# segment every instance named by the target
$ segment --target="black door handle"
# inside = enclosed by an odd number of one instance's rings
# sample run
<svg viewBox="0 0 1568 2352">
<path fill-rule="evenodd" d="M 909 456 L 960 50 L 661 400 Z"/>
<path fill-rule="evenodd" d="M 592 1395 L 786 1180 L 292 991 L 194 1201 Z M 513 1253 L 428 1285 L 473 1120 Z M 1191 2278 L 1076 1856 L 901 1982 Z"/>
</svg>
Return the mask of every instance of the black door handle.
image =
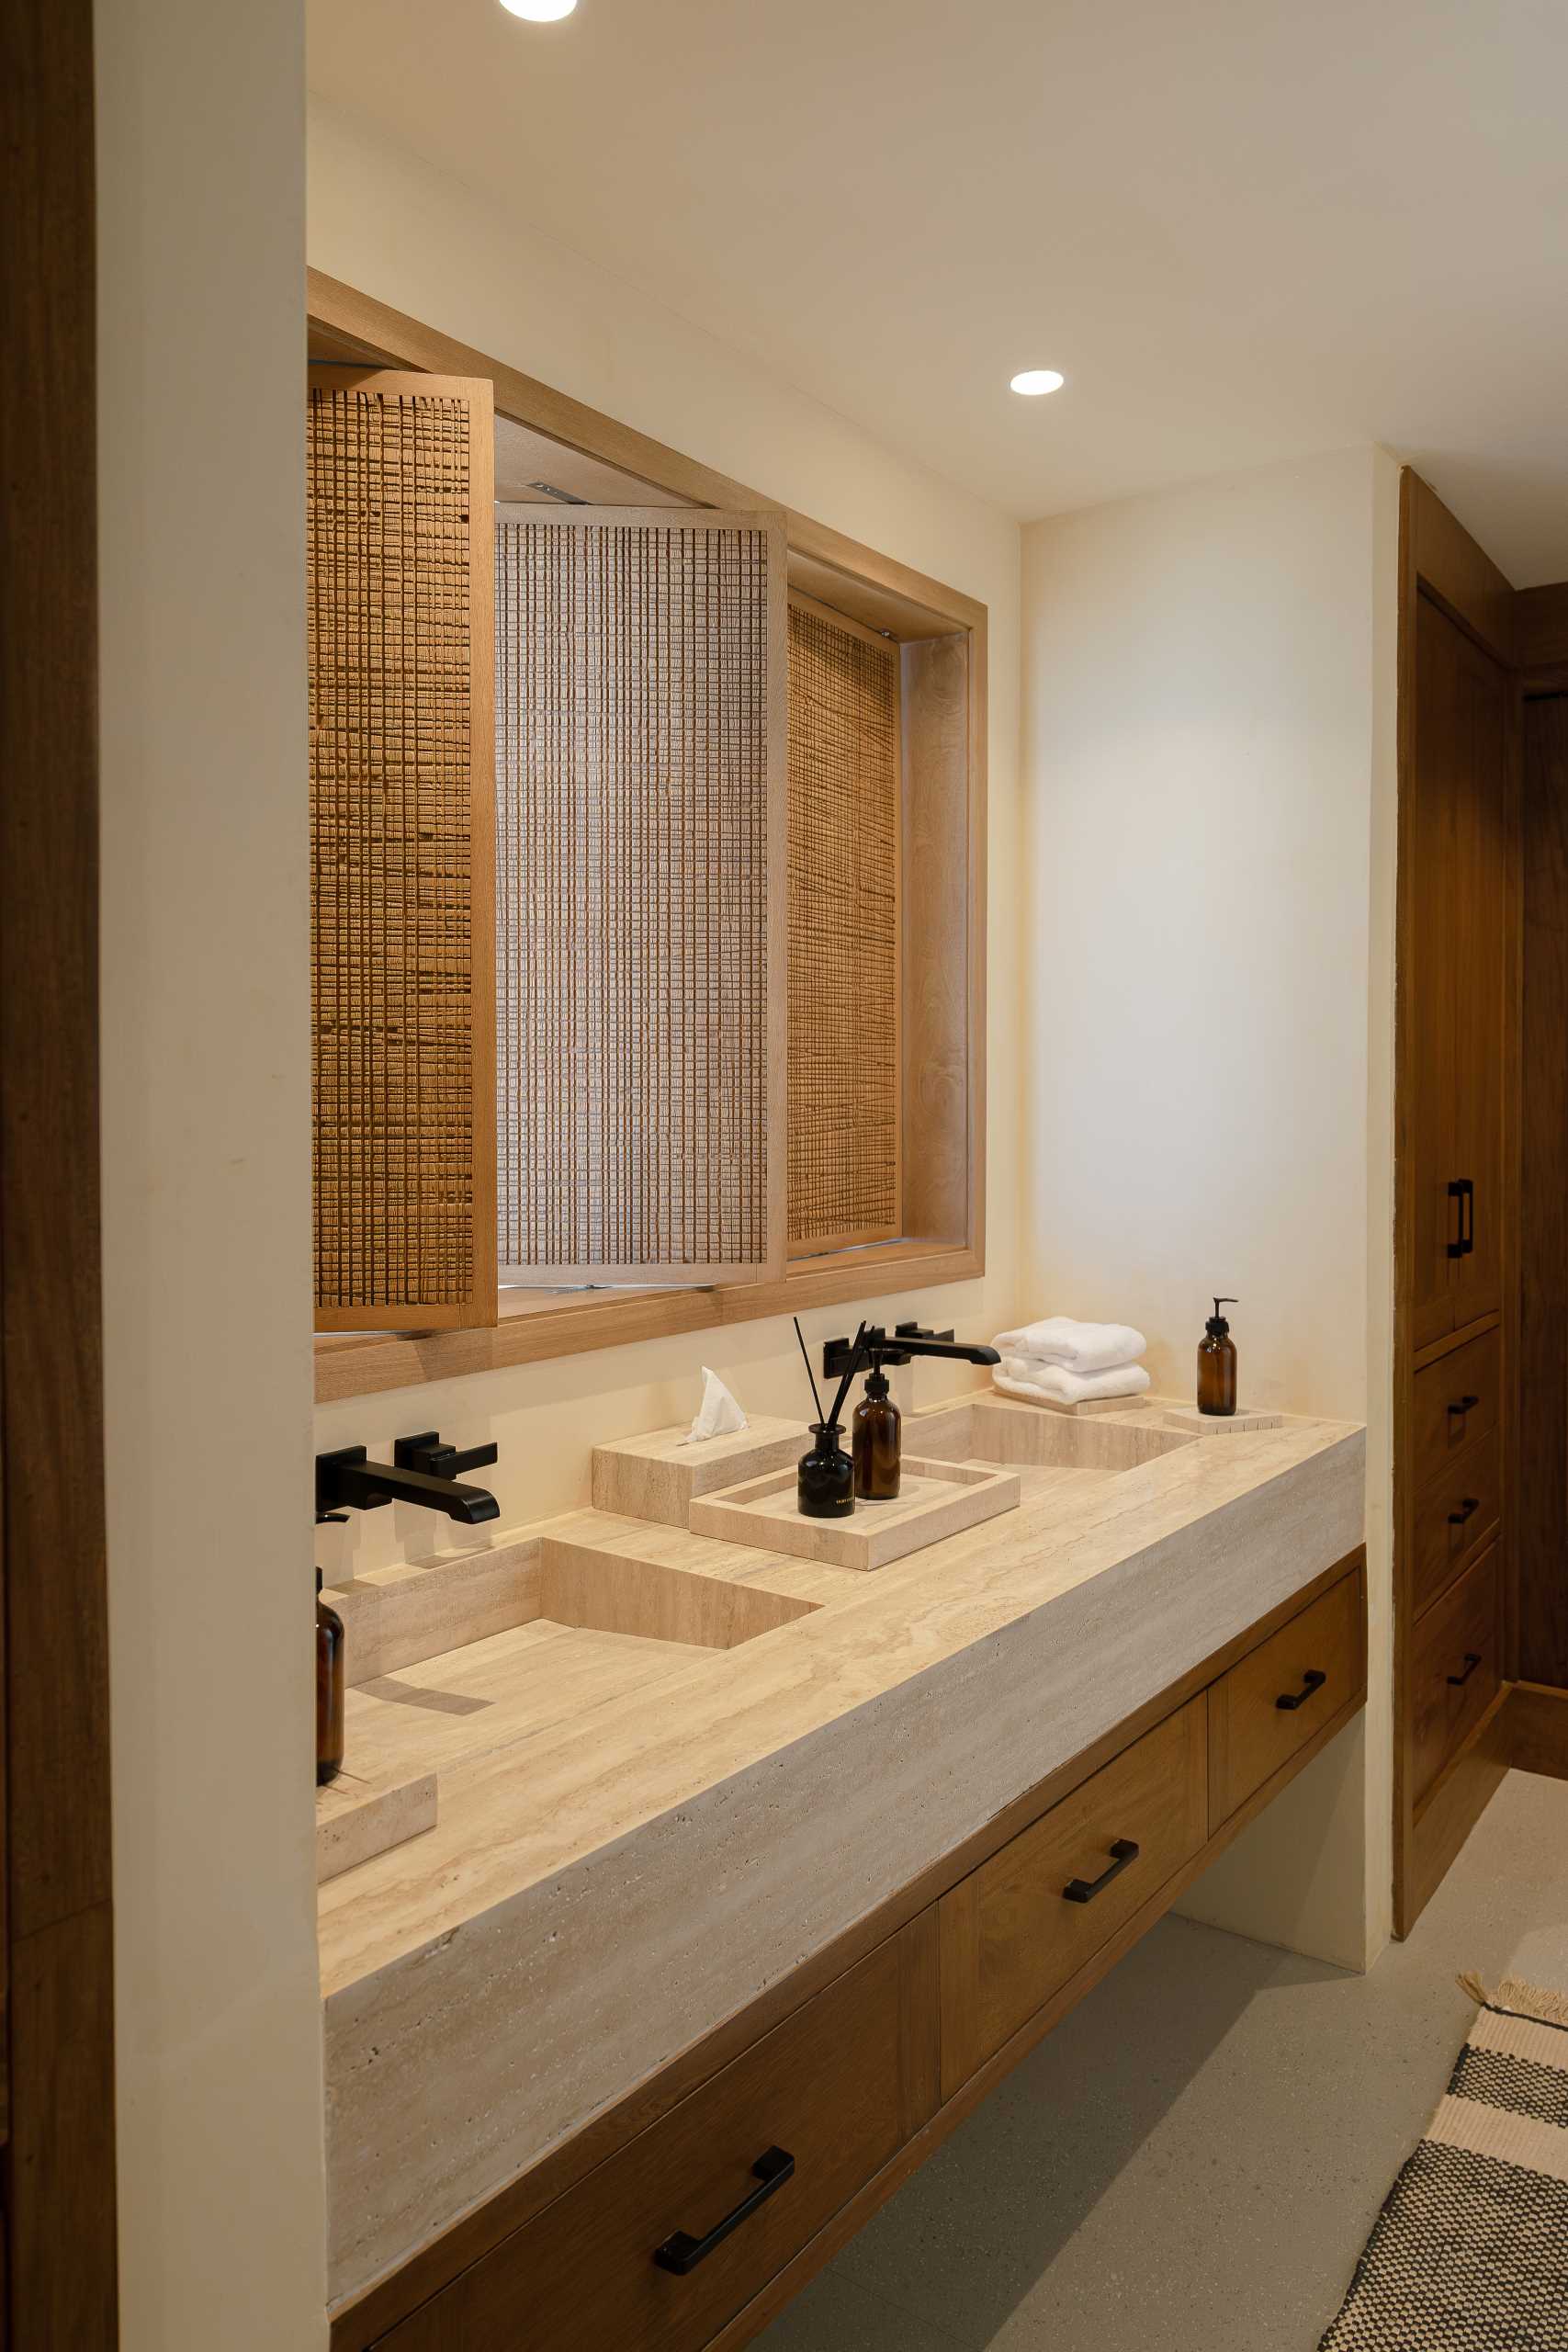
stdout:
<svg viewBox="0 0 1568 2352">
<path fill-rule="evenodd" d="M 1460 1417 L 1466 1415 L 1479 1404 L 1479 1396 L 1473 1394 L 1468 1394 L 1449 1403 L 1447 1409 L 1450 1416 Z"/>
<path fill-rule="evenodd" d="M 1448 1523 L 1451 1526 L 1463 1526 L 1480 1508 L 1480 1498 L 1467 1497 L 1463 1499 L 1460 1508 L 1448 1515 Z"/>
<path fill-rule="evenodd" d="M 1474 1183 L 1470 1178 L 1450 1181 L 1448 1188 L 1449 1197 L 1459 1204 L 1458 1235 L 1448 1243 L 1448 1256 L 1457 1259 L 1474 1252 Z"/>
<path fill-rule="evenodd" d="M 1315 1669 L 1305 1670 L 1302 1688 L 1298 1692 L 1280 1695 L 1275 1702 L 1277 1709 L 1289 1712 L 1296 1711 L 1318 1690 L 1325 1684 L 1327 1678 L 1325 1672 Z"/>
<path fill-rule="evenodd" d="M 794 2155 L 773 2145 L 756 2160 L 751 2169 L 759 2185 L 700 2239 L 678 2230 L 654 2250 L 653 2260 L 661 2268 L 678 2276 L 686 2276 L 793 2177 L 796 2167 Z"/>
<path fill-rule="evenodd" d="M 1106 1888 L 1140 1854 L 1139 1845 L 1129 1839 L 1120 1839 L 1111 1846 L 1111 1864 L 1093 1882 L 1076 1877 L 1063 1890 L 1065 1900 L 1086 1905 Z"/>
<path fill-rule="evenodd" d="M 1482 1661 L 1479 1654 L 1466 1653 L 1463 1669 L 1460 1674 L 1448 1676 L 1447 1680 L 1450 1687 L 1461 1687 L 1468 1681 L 1471 1676 Z"/>
</svg>

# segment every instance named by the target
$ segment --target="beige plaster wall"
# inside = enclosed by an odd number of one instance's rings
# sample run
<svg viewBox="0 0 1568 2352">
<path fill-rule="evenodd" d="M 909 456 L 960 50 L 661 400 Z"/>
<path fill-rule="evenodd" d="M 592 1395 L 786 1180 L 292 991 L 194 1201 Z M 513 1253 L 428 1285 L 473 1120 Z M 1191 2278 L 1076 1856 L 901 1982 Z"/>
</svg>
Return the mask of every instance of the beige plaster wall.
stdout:
<svg viewBox="0 0 1568 2352">
<path fill-rule="evenodd" d="M 1041 522 L 1025 530 L 1024 680 L 1029 996 L 1024 1201 L 1035 1292 L 1055 1311 L 1133 1321 L 1148 1334 L 1156 1385 L 1190 1395 L 1210 1293 L 1233 1293 L 1243 1402 L 1370 1419 L 1373 1696 L 1367 1714 L 1194 1889 L 1188 1908 L 1218 1923 L 1354 1965 L 1372 1957 L 1387 1932 L 1390 1740 L 1388 1486 L 1393 844 L 1393 554 L 1397 469 L 1384 452 L 1362 447 Z"/>
<path fill-rule="evenodd" d="M 305 2352 L 324 2343 L 325 2250 L 321 2023 L 314 1938 L 310 1434 L 307 978 L 300 273 L 303 264 L 303 21 L 294 0 L 247 12 L 185 0 L 117 0 L 98 17 L 104 1241 L 123 2335 L 128 2352 Z"/>
</svg>

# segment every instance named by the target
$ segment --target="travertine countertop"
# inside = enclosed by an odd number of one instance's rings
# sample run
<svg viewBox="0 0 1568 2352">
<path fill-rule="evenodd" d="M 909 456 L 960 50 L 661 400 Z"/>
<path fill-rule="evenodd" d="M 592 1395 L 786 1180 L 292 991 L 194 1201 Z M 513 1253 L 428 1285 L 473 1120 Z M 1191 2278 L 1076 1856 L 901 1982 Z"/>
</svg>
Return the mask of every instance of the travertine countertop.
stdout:
<svg viewBox="0 0 1568 2352">
<path fill-rule="evenodd" d="M 352 2297 L 935 1861 L 1019 1796 L 1363 1540 L 1364 1433 L 1351 1424 L 1289 1418 L 1278 1429 L 1186 1443 L 1112 1476 L 1075 1469 L 1024 1472 L 1021 1507 L 871 1575 L 821 1567 L 593 1511 L 552 1525 L 560 1532 L 815 1606 L 734 1648 L 642 1642 L 629 1665 L 622 1636 L 529 1626 L 409 1670 L 417 1698 L 383 1736 L 440 1749 L 441 1817 L 435 1829 L 329 1882 L 321 1891 L 334 2302 Z M 940 1426 L 941 1409 L 907 1422 L 906 1453 Z M 1160 1428 L 1154 1403 L 1121 1425 Z"/>
</svg>

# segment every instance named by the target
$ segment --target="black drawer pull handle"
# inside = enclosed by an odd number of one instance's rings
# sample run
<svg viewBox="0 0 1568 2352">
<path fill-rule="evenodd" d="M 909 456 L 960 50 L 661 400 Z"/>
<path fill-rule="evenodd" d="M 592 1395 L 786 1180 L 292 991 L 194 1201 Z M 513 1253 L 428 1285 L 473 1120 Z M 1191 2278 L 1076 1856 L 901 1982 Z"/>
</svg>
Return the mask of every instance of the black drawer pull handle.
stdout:
<svg viewBox="0 0 1568 2352">
<path fill-rule="evenodd" d="M 796 2167 L 794 2155 L 773 2145 L 755 2161 L 751 2171 L 761 2186 L 751 2191 L 703 2238 L 695 2238 L 684 2231 L 677 2231 L 654 2250 L 653 2260 L 661 2268 L 678 2276 L 686 2276 L 794 2176 Z"/>
<path fill-rule="evenodd" d="M 1466 1653 L 1463 1669 L 1459 1675 L 1450 1674 L 1446 1679 L 1450 1687 L 1461 1687 L 1466 1683 L 1482 1660 L 1479 1654 Z"/>
<path fill-rule="evenodd" d="M 1275 1702 L 1277 1709 L 1289 1712 L 1296 1711 L 1318 1690 L 1325 1684 L 1327 1678 L 1325 1672 L 1311 1668 L 1304 1673 L 1303 1686 L 1299 1691 L 1279 1696 Z"/>
<path fill-rule="evenodd" d="M 1448 1243 L 1448 1255 L 1456 1259 L 1474 1252 L 1474 1186 L 1472 1179 L 1451 1180 L 1448 1187 L 1449 1197 L 1459 1204 L 1458 1231 L 1456 1238 Z"/>
<path fill-rule="evenodd" d="M 1459 1417 L 1463 1416 L 1477 1406 L 1480 1400 L 1477 1395 L 1470 1394 L 1450 1402 L 1446 1409 L 1450 1416 Z"/>
<path fill-rule="evenodd" d="M 1451 1526 L 1463 1526 L 1480 1508 L 1480 1499 L 1475 1498 L 1464 1498 L 1460 1508 L 1448 1515 L 1448 1523 Z"/>
<path fill-rule="evenodd" d="M 1063 1890 L 1065 1900 L 1086 1905 L 1106 1888 L 1140 1854 L 1139 1845 L 1129 1839 L 1119 1839 L 1109 1849 L 1112 1859 L 1109 1867 L 1092 1882 L 1074 1877 Z"/>
</svg>

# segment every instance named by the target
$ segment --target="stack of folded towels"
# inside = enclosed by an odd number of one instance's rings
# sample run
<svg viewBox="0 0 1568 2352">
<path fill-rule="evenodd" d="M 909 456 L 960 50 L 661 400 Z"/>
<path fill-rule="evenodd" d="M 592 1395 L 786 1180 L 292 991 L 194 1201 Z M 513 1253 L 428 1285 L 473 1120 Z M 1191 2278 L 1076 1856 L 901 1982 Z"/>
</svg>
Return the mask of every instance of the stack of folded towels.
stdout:
<svg viewBox="0 0 1568 2352">
<path fill-rule="evenodd" d="M 1130 1326 L 1078 1322 L 1064 1317 L 1054 1317 L 998 1335 L 993 1343 L 1002 1360 L 993 1372 L 994 1387 L 1007 1396 L 1061 1406 L 1135 1396 L 1150 1387 L 1150 1375 L 1140 1360 L 1147 1348 L 1144 1335 Z"/>
</svg>

